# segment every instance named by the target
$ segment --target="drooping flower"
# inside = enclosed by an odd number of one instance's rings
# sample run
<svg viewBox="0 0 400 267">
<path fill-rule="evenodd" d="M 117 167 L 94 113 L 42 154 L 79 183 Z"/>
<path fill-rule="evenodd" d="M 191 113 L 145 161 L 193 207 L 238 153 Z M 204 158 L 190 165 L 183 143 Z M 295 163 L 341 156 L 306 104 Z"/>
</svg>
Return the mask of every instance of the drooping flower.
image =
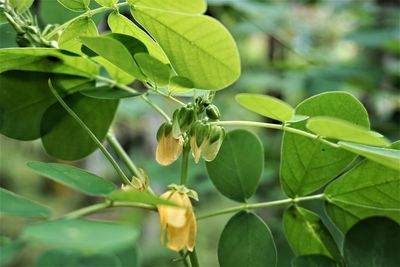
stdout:
<svg viewBox="0 0 400 267">
<path fill-rule="evenodd" d="M 165 166 L 169 165 L 178 159 L 181 154 L 183 149 L 184 141 L 182 136 L 175 138 L 172 133 L 172 123 L 167 122 L 162 124 L 157 133 L 157 137 L 158 143 L 156 151 L 156 161 L 160 164 Z"/>
<path fill-rule="evenodd" d="M 160 196 L 161 198 L 169 200 L 180 206 L 178 207 L 160 205 L 157 207 L 159 212 L 161 229 L 161 243 L 164 244 L 164 239 L 165 231 L 167 231 L 167 247 L 170 249 L 178 252 L 185 248 L 190 251 L 193 251 L 195 244 L 197 229 L 196 220 L 191 202 L 189 198 L 190 190 L 183 188 L 186 190 L 178 189 L 175 187 Z"/>
<path fill-rule="evenodd" d="M 194 125 L 190 142 L 191 149 L 193 157 L 196 163 L 198 163 L 201 156 L 205 161 L 210 161 L 214 160 L 218 153 L 222 143 L 225 136 L 225 131 L 223 127 L 213 125 L 211 126 L 208 124 L 197 121 Z"/>
</svg>

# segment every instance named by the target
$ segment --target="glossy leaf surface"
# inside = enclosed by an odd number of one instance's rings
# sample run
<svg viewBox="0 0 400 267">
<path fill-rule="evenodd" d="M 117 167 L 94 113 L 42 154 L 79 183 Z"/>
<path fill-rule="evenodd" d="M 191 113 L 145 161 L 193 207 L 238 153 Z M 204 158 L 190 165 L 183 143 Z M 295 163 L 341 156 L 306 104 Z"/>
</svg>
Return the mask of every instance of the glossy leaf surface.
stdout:
<svg viewBox="0 0 400 267">
<path fill-rule="evenodd" d="M 97 36 L 98 34 L 96 25 L 91 18 L 87 17 L 83 17 L 74 21 L 65 28 L 62 33 L 58 41 L 59 48 L 77 53 L 81 53 L 81 46 L 82 44 L 80 40 L 80 36 Z"/>
<path fill-rule="evenodd" d="M 87 10 L 89 6 L 90 0 L 56 0 L 60 3 L 65 7 L 73 11 L 75 11 L 79 12 Z"/>
<path fill-rule="evenodd" d="M 189 1 L 183 0 L 128 0 L 129 3 L 133 5 L 133 7 L 146 7 L 151 8 L 168 11 L 172 11 L 193 14 L 200 14 L 205 12 L 207 7 L 205 0 L 193 0 Z"/>
</svg>

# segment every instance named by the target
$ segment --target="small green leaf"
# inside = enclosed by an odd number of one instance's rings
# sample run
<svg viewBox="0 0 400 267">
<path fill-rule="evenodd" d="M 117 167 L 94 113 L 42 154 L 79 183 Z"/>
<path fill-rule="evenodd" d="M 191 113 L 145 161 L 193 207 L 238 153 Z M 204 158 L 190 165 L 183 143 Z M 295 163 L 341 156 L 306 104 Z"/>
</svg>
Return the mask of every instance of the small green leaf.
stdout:
<svg viewBox="0 0 400 267">
<path fill-rule="evenodd" d="M 17 70 L 41 72 L 51 73 L 66 74 L 92 78 L 93 77 L 98 74 L 99 70 L 98 66 L 94 62 L 69 52 L 57 49 L 49 48 L 6 48 L 0 50 L 0 73 L 11 70 Z"/>
<path fill-rule="evenodd" d="M 108 36 L 101 36 L 99 37 L 82 37 L 80 38 L 83 44 L 96 53 L 107 60 L 111 63 L 123 70 L 129 74 L 140 79 L 145 79 L 134 59 L 130 51 L 125 47 L 123 43 L 115 39 Z"/>
<path fill-rule="evenodd" d="M 137 230 L 127 225 L 95 221 L 85 220 L 61 220 L 51 221 L 29 225 L 24 229 L 23 236 L 24 239 L 33 243 L 57 247 L 83 249 L 90 251 L 96 251 L 110 249 L 119 246 L 125 246 L 135 241 L 138 236 Z"/>
<path fill-rule="evenodd" d="M 136 7 L 131 10 L 134 17 L 140 24 L 144 26 L 160 45 L 170 61 L 173 68 L 177 73 L 177 75 L 185 77 L 191 80 L 196 88 L 210 90 L 217 90 L 225 88 L 237 80 L 240 75 L 240 59 L 236 45 L 232 37 L 224 27 L 214 19 L 207 16 L 200 15 L 190 15 L 168 12 L 156 9 L 141 7 Z"/>
<path fill-rule="evenodd" d="M 76 190 L 85 194 L 93 196 L 104 196 L 115 190 L 117 187 L 111 182 L 103 178 L 76 167 L 61 164 L 53 163 L 34 162 L 30 162 L 26 165 L 35 171 L 35 172 L 48 178 L 56 182 L 60 183 Z"/>
<path fill-rule="evenodd" d="M 400 171 L 400 151 L 395 149 L 384 148 L 368 146 L 367 145 L 355 144 L 347 142 L 338 142 L 339 146 L 344 149 L 367 158 L 373 161 L 375 161 L 387 167 Z"/>
<path fill-rule="evenodd" d="M 292 206 L 287 208 L 284 214 L 283 221 L 286 236 L 292 249 L 297 256 L 312 254 L 319 254 L 324 255 L 341 263 L 341 256 L 336 244 L 332 236 L 317 214 L 305 209 L 298 207 Z"/>
<path fill-rule="evenodd" d="M 77 160 L 87 156 L 97 149 L 97 146 L 86 132 L 64 109 L 59 103 L 56 103 L 48 108 L 44 114 L 41 123 L 42 142 L 45 149 L 49 154 L 57 158 L 65 160 Z M 99 140 L 103 140 L 105 137 L 113 120 L 118 104 L 118 100 L 106 100 L 90 98 L 78 93 L 69 96 L 64 99 L 66 103 L 82 120 L 96 136 Z"/>
<path fill-rule="evenodd" d="M 179 12 L 193 14 L 201 14 L 206 11 L 207 5 L 205 0 L 193 0 L 189 1 L 185 0 L 127 0 L 134 7 L 145 7 L 162 10 Z"/>
<path fill-rule="evenodd" d="M 91 18 L 87 17 L 83 17 L 75 20 L 65 28 L 60 37 L 58 41 L 59 47 L 62 49 L 68 50 L 76 53 L 80 53 L 82 44 L 79 38 L 82 36 L 98 36 L 98 33 L 96 25 Z"/>
<path fill-rule="evenodd" d="M 112 100 L 138 96 L 143 94 L 141 93 L 132 91 L 132 92 L 125 91 L 117 88 L 113 88 L 108 86 L 102 86 L 100 87 L 96 87 L 92 89 L 87 89 L 80 91 L 80 93 L 86 96 L 99 99 L 108 99 Z"/>
<path fill-rule="evenodd" d="M 118 33 L 132 36 L 142 42 L 146 46 L 148 50 L 150 55 L 159 60 L 165 64 L 169 63 L 168 59 L 159 45 L 146 33 L 126 17 L 120 14 L 114 12 L 109 15 L 108 20 L 108 24 L 113 33 Z"/>
<path fill-rule="evenodd" d="M 51 215 L 51 210 L 26 198 L 25 198 L 5 189 L 0 188 L 0 215 L 5 216 L 33 217 L 47 217 Z"/>
<path fill-rule="evenodd" d="M 73 11 L 80 12 L 87 10 L 89 6 L 90 2 L 90 0 L 56 0 L 65 7 Z"/>
<path fill-rule="evenodd" d="M 134 191 L 117 191 L 112 193 L 108 196 L 110 200 L 119 201 L 133 202 L 146 204 L 155 206 L 158 205 L 162 205 L 177 206 L 177 204 L 173 202 L 163 199 L 151 194 L 146 192 Z"/>
<path fill-rule="evenodd" d="M 322 143 L 318 140 L 314 140 L 294 133 L 284 132 L 281 157 L 280 177 L 283 190 L 289 197 L 303 196 L 315 191 L 342 172 L 356 157 L 343 149 L 334 148 Z M 329 92 L 314 96 L 308 99 L 299 104 L 296 109 L 296 115 L 303 115 L 311 117 L 320 116 L 328 116 L 346 120 L 364 127 L 369 127 L 368 115 L 364 107 L 356 98 L 349 94 L 344 92 Z M 306 120 L 292 123 L 291 127 L 306 131 Z"/>
<path fill-rule="evenodd" d="M 115 5 L 119 0 L 95 0 L 96 2 L 102 6 L 113 8 Z"/>
<path fill-rule="evenodd" d="M 326 196 L 327 201 L 325 205 L 327 213 L 332 220 L 344 234 L 353 225 L 358 221 L 364 218 L 372 216 L 386 216 L 400 223 L 400 174 L 398 170 L 391 169 L 370 160 L 364 160 L 352 169 L 334 181 L 326 188 L 324 193 Z M 391 146 L 395 149 L 400 149 L 400 141 Z"/>
<path fill-rule="evenodd" d="M 210 162 L 206 162 L 207 171 L 209 176 L 213 183 L 220 192 L 227 197 L 240 202 L 244 202 L 253 195 L 257 187 L 264 168 L 264 155 L 262 143 L 256 135 L 249 131 L 240 129 L 229 132 L 226 136 L 223 142 L 216 158 Z"/>
<path fill-rule="evenodd" d="M 400 225 L 397 223 L 385 217 L 372 217 L 359 222 L 349 230 L 345 237 L 343 249 L 345 261 L 347 267 L 394 267 L 399 265 L 400 261 L 400 255 L 397 248 L 400 240 Z"/>
<path fill-rule="evenodd" d="M 155 58 L 150 55 L 146 53 L 137 53 L 134 57 L 140 68 L 142 72 L 146 75 L 148 79 L 158 87 L 166 86 L 169 82 L 170 75 L 172 71 L 169 65 L 164 64 Z"/>
<path fill-rule="evenodd" d="M 238 94 L 235 98 L 238 103 L 247 109 L 266 117 L 271 118 L 283 122 L 289 121 L 294 115 L 294 109 L 290 105 L 283 101 L 279 99 L 267 95 L 251 94 Z"/>
<path fill-rule="evenodd" d="M 321 136 L 331 138 L 338 140 L 347 141 L 363 144 L 375 146 L 387 146 L 391 143 L 383 136 L 377 132 L 371 131 L 366 128 L 347 121 L 335 118 L 324 116 L 316 116 L 308 120 L 306 127 L 313 132 Z"/>
<path fill-rule="evenodd" d="M 292 267 L 338 267 L 337 263 L 328 257 L 323 255 L 313 254 L 311 255 L 307 255 L 299 256 L 293 259 L 292 262 Z"/>
<path fill-rule="evenodd" d="M 22 14 L 23 13 L 31 7 L 34 1 L 35 0 L 9 0 L 10 4 L 18 14 Z"/>
<path fill-rule="evenodd" d="M 267 225 L 257 215 L 243 211 L 234 215 L 229 221 L 222 232 L 218 245 L 218 260 L 221 267 L 243 266 L 254 267 L 273 267 L 277 265 L 277 254 L 275 244 L 271 233 Z"/>
</svg>

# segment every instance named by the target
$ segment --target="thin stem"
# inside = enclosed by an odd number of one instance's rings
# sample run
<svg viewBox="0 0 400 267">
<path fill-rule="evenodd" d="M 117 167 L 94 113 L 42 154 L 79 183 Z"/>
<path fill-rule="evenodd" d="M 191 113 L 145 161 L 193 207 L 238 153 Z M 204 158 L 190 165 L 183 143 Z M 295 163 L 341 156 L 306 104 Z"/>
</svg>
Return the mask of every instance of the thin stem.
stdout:
<svg viewBox="0 0 400 267">
<path fill-rule="evenodd" d="M 292 198 L 274 201 L 265 202 L 250 204 L 245 204 L 217 211 L 197 217 L 197 220 L 202 220 L 207 218 L 221 215 L 235 212 L 243 210 L 250 209 L 248 210 L 267 207 L 294 204 L 302 202 L 316 200 L 320 200 L 325 198 L 324 194 L 318 194 L 316 195 L 296 198 L 292 199 Z"/>
<path fill-rule="evenodd" d="M 108 160 L 114 168 L 119 176 L 120 176 L 122 182 L 126 184 L 130 184 L 129 180 L 128 179 L 111 155 L 98 139 L 95 135 L 88 127 L 79 117 L 63 100 L 54 88 L 52 84 L 50 78 L 49 80 L 49 87 L 51 91 L 61 105 L 73 118 L 90 137 Z"/>
<path fill-rule="evenodd" d="M 157 211 L 156 207 L 149 205 L 140 203 L 128 202 L 119 202 L 105 201 L 107 202 L 99 203 L 85 207 L 64 215 L 62 218 L 69 219 L 74 219 L 82 217 L 91 214 L 95 213 L 102 210 L 114 207 L 125 207 L 138 208 L 150 210 L 155 211 Z"/>
<path fill-rule="evenodd" d="M 179 100 L 168 94 L 166 94 L 156 89 L 149 89 L 156 93 L 171 101 L 172 101 L 181 106 L 185 106 L 187 105 L 183 102 Z"/>
<path fill-rule="evenodd" d="M 117 82 L 116 81 L 102 76 L 97 75 L 95 76 L 96 80 L 104 82 L 109 84 L 114 87 L 116 87 L 124 91 L 131 93 L 135 96 L 137 96 L 139 92 L 130 87 L 123 84 L 121 84 Z"/>
<path fill-rule="evenodd" d="M 106 139 L 107 141 L 114 150 L 119 156 L 125 164 L 131 173 L 133 175 L 134 175 L 142 180 L 145 179 L 143 178 L 141 173 L 137 167 L 123 148 L 119 142 L 116 138 L 114 134 L 110 131 L 107 135 Z"/>
<path fill-rule="evenodd" d="M 182 160 L 181 171 L 180 185 L 185 185 L 187 184 L 188 176 L 188 169 L 189 157 L 190 147 L 188 143 L 186 143 L 183 150 Z"/>
<path fill-rule="evenodd" d="M 166 121 L 170 121 L 171 120 L 169 116 L 158 106 L 147 98 L 147 96 L 143 95 L 140 97 L 146 102 L 158 112 L 163 116 Z"/>
<path fill-rule="evenodd" d="M 182 249 L 179 253 L 181 257 L 183 264 L 185 267 L 190 267 L 190 265 L 188 261 L 187 256 L 183 250 Z"/>
<path fill-rule="evenodd" d="M 192 267 L 199 267 L 199 263 L 195 247 L 193 250 L 193 252 L 189 252 L 189 255 Z"/>
<path fill-rule="evenodd" d="M 281 124 L 266 123 L 249 121 L 218 121 L 216 122 L 212 122 L 209 124 L 224 126 L 248 126 L 265 128 L 282 130 L 288 132 L 294 133 L 311 139 L 317 140 L 330 146 L 335 148 L 339 148 L 340 147 L 336 144 L 327 140 L 322 138 L 321 136 L 317 135 L 298 129 L 294 128 Z"/>
</svg>

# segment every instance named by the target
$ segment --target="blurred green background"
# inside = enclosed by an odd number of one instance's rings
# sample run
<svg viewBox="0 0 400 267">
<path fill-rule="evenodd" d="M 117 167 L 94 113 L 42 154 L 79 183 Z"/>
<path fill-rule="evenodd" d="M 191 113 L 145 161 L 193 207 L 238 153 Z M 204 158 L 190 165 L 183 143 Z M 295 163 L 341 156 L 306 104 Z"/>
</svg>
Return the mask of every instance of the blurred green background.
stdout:
<svg viewBox="0 0 400 267">
<path fill-rule="evenodd" d="M 207 14 L 218 19 L 230 30 L 239 47 L 242 64 L 242 77 L 231 87 L 217 93 L 215 101 L 222 113 L 224 120 L 248 120 L 269 121 L 245 110 L 235 103 L 234 95 L 241 92 L 268 94 L 278 97 L 295 106 L 307 97 L 323 92 L 340 90 L 352 93 L 363 102 L 369 113 L 373 129 L 384 134 L 393 141 L 399 139 L 400 99 L 399 91 L 400 79 L 400 6 L 397 0 L 279 0 L 272 1 L 239 0 L 209 0 Z M 34 174 L 25 164 L 33 160 L 51 162 L 57 161 L 46 154 L 39 141 L 23 142 L 0 136 L 0 186 L 47 205 L 57 212 L 56 216 L 96 202 L 96 198 L 89 198 Z M 154 160 L 156 141 L 155 134 L 163 119 L 140 99 L 133 98 L 122 101 L 113 128 L 119 140 L 135 162 L 149 174 L 152 187 L 159 193 L 165 192 L 167 184 L 179 182 L 179 162 L 167 167 L 160 166 Z M 154 213 L 119 208 L 109 210 L 89 217 L 104 220 L 114 220 L 137 226 L 141 231 L 140 239 L 136 246 L 139 256 L 140 266 L 182 266 L 182 262 L 172 262 L 178 255 L 159 245 L 159 217 Z M 279 186 L 279 167 L 281 132 L 262 129 L 250 129 L 256 132 L 263 141 L 266 161 L 265 170 L 256 195 L 251 201 L 266 201 L 284 198 Z M 190 186 L 199 192 L 200 202 L 195 204 L 197 215 L 236 204 L 218 193 L 207 177 L 203 161 L 197 165 L 190 163 Z M 198 234 L 197 248 L 201 266 L 208 267 L 218 266 L 217 255 L 217 245 L 220 233 L 231 215 L 226 215 L 198 222 Z M 282 208 L 268 208 L 256 211 L 270 226 L 277 245 L 280 267 L 288 267 L 293 256 L 284 237 L 281 220 Z M 56 0 L 36 0 L 32 9 L 42 25 L 61 23 L 77 15 L 62 7 Z M 117 178 L 113 170 L 99 151 L 74 164 L 117 182 Z M 9 218 L 0 218 L 0 235 L 16 238 L 24 225 L 33 220 Z M 18 254 L 10 266 L 30 266 L 44 248 L 29 246 Z M 0 47 L 16 47 L 15 34 L 9 25 L 0 25 Z M 341 240 L 337 231 L 323 214 L 323 207 L 317 203 L 308 207 L 320 213 L 340 244 Z M 154 101 L 171 114 L 177 106 L 153 96 Z M 96 19 L 102 32 L 107 31 L 105 16 L 98 15 Z"/>
</svg>

